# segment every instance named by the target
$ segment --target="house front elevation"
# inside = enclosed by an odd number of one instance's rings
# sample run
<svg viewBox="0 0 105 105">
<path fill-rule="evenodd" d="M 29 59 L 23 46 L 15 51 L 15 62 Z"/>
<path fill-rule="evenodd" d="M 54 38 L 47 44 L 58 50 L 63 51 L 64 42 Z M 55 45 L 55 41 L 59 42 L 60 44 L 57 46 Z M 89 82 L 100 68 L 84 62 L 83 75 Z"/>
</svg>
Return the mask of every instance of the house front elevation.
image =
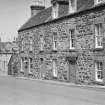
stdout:
<svg viewBox="0 0 105 105">
<path fill-rule="evenodd" d="M 105 84 L 105 69 L 104 71 L 105 65 L 105 20 L 105 5 L 104 0 L 51 0 L 51 7 L 47 8 L 43 7 L 45 6 L 33 5 L 31 7 L 31 13 L 35 12 L 25 24 L 18 30 L 19 48 L 20 70 L 18 75 L 21 76 L 25 76 L 30 78 L 41 79 L 47 79 L 67 82 L 80 83 L 94 83 Z"/>
</svg>

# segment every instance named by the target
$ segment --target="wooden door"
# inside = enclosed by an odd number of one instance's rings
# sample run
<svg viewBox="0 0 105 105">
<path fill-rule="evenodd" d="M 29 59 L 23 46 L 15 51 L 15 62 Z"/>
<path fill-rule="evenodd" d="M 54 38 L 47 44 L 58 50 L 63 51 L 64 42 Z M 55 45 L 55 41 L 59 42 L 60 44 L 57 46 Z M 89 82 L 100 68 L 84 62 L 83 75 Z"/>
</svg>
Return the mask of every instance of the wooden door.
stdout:
<svg viewBox="0 0 105 105">
<path fill-rule="evenodd" d="M 76 61 L 70 61 L 69 64 L 69 78 L 70 82 L 71 82 L 75 83 L 76 79 Z"/>
</svg>

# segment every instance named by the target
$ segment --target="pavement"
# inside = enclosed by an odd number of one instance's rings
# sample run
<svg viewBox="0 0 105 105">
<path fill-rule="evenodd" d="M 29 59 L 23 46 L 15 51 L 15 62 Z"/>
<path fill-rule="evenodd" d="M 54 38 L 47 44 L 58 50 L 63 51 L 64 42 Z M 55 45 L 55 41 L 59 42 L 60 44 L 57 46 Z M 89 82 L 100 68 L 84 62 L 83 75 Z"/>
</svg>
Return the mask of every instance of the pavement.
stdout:
<svg viewBox="0 0 105 105">
<path fill-rule="evenodd" d="M 63 84 L 59 84 L 59 83 L 55 81 L 31 80 L 27 79 L 29 78 L 17 78 L 11 77 L 7 76 L 9 77 L 0 77 L 0 105 L 105 105 L 105 89 L 89 88 L 84 88 L 77 86 L 74 84 L 67 85 Z"/>
<path fill-rule="evenodd" d="M 105 89 L 105 86 L 97 85 L 88 85 L 80 84 L 82 85 L 68 82 L 64 82 L 51 80 L 45 80 L 39 79 L 35 79 L 24 77 L 16 77 L 17 79 L 21 79 L 34 81 L 41 82 L 45 83 L 58 85 L 67 86 L 77 87 L 86 88 L 100 89 Z"/>
</svg>

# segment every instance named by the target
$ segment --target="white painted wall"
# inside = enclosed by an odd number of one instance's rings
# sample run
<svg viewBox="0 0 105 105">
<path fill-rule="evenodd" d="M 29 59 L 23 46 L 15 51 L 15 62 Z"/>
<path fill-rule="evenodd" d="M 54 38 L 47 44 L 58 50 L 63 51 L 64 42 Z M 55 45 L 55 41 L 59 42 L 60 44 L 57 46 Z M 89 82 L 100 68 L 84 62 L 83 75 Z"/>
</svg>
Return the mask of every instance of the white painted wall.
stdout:
<svg viewBox="0 0 105 105">
<path fill-rule="evenodd" d="M 8 73 L 8 63 L 10 59 L 11 55 L 12 54 L 0 54 L 0 76 L 3 75 L 7 75 Z"/>
</svg>

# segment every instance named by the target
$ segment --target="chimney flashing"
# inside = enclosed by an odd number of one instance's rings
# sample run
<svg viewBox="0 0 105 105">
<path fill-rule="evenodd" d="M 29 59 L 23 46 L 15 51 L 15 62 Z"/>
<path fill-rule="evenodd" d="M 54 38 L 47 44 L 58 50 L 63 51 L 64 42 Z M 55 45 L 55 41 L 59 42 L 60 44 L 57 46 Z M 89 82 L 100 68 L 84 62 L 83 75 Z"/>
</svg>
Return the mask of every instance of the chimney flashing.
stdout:
<svg viewBox="0 0 105 105">
<path fill-rule="evenodd" d="M 51 0 L 51 4 L 58 3 L 63 3 L 68 4 L 70 2 L 67 0 Z"/>
<path fill-rule="evenodd" d="M 38 6 L 34 5 L 31 5 L 30 7 L 33 11 L 33 9 L 38 10 L 46 9 L 45 8 L 45 6 L 41 6 L 37 5 Z"/>
</svg>

